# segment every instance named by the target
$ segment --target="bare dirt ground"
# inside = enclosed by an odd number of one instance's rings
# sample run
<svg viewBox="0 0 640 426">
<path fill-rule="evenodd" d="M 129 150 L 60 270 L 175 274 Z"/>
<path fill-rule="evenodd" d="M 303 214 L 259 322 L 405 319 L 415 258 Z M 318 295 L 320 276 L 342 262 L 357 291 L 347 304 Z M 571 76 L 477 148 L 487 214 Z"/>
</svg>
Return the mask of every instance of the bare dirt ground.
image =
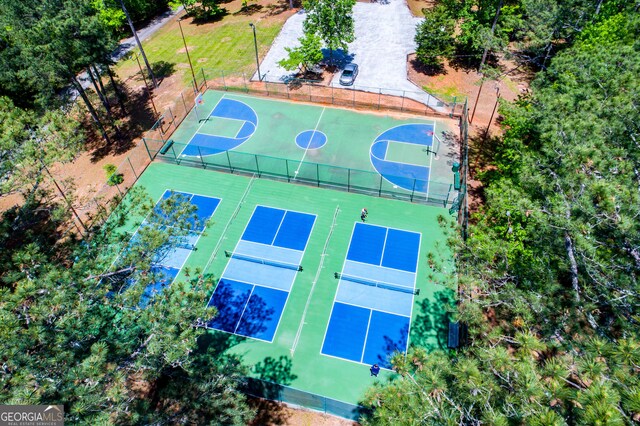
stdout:
<svg viewBox="0 0 640 426">
<path fill-rule="evenodd" d="M 486 80 L 482 83 L 482 75 L 475 70 L 452 66 L 447 61 L 440 72 L 434 73 L 423 70 L 415 59 L 415 55 L 411 55 L 408 59 L 408 78 L 417 85 L 431 91 L 442 93 L 468 99 L 469 118 L 472 120 L 469 126 L 469 151 L 470 173 L 468 184 L 470 197 L 469 201 L 471 213 L 477 210 L 483 202 L 482 183 L 475 178 L 476 172 L 487 167 L 487 141 L 501 135 L 500 118 L 497 108 L 498 104 L 498 97 L 505 101 L 513 101 L 528 90 L 530 81 L 532 76 L 526 71 L 519 69 L 515 63 L 504 60 L 497 61 L 503 75 L 496 80 Z"/>
<path fill-rule="evenodd" d="M 257 415 L 248 426 L 274 426 L 278 425 L 295 426 L 357 426 L 358 423 L 334 416 L 329 415 L 300 408 L 293 408 L 285 404 L 256 398 L 250 398 L 249 403 L 253 408 L 257 410 Z"/>
</svg>

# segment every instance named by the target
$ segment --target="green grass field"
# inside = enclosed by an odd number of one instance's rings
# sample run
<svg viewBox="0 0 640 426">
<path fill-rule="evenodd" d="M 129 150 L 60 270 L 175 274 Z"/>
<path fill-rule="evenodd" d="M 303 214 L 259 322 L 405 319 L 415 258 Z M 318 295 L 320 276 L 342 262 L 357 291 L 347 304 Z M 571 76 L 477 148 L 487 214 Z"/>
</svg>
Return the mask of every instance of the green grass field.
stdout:
<svg viewBox="0 0 640 426">
<path fill-rule="evenodd" d="M 228 15 L 219 22 L 200 24 L 193 23 L 190 18 L 183 20 L 182 26 L 190 57 L 199 82 L 202 76 L 200 72 L 201 68 L 223 70 L 239 74 L 243 72 L 252 73 L 255 69 L 253 33 L 248 23 L 253 22 L 251 17 Z M 153 70 L 168 67 L 173 68 L 173 72 L 181 72 L 183 82 L 189 85 L 192 78 L 188 68 L 188 59 L 177 22 L 173 20 L 161 28 L 142 44 Z M 284 23 L 284 19 L 265 19 L 258 24 L 256 34 L 260 55 L 265 55 Z M 137 62 L 133 59 L 120 61 L 115 68 L 119 76 L 128 76 L 139 72 Z"/>
<path fill-rule="evenodd" d="M 302 263 L 305 269 L 297 275 L 273 343 L 256 340 L 211 330 L 211 339 L 223 349 L 239 355 L 251 369 L 255 377 L 275 382 L 312 393 L 355 404 L 361 400 L 365 391 L 376 380 L 385 380 L 394 373 L 385 371 L 376 379 L 369 376 L 369 366 L 322 355 L 320 351 L 338 284 L 332 273 L 341 271 L 354 222 L 360 221 L 359 212 L 365 206 L 369 211 L 369 223 L 422 233 L 416 284 L 422 293 L 414 299 L 410 343 L 431 348 L 442 347 L 446 342 L 447 319 L 446 312 L 452 300 L 451 292 L 430 280 L 426 253 L 433 252 L 448 258 L 445 233 L 438 224 L 438 216 L 445 216 L 450 223 L 454 220 L 445 209 L 392 200 L 235 175 L 169 164 L 152 163 L 135 185 L 144 187 L 155 201 L 167 188 L 222 198 L 210 225 L 184 266 L 202 268 L 211 260 L 208 272 L 219 277 L 228 261 L 223 250 L 233 250 L 257 204 L 315 214 L 317 218 Z M 182 272 L 178 279 L 185 278 Z"/>
</svg>

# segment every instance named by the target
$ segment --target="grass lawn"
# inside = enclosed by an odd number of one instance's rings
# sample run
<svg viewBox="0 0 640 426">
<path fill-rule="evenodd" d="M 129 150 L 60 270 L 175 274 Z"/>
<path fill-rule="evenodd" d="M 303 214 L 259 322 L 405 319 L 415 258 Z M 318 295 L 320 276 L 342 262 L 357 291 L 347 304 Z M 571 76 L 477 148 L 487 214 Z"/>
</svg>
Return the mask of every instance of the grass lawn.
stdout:
<svg viewBox="0 0 640 426">
<path fill-rule="evenodd" d="M 283 9 L 281 1 L 263 0 L 252 4 L 253 8 L 251 14 L 239 13 L 241 0 L 235 0 L 223 5 L 228 11 L 228 15 L 219 21 L 208 23 L 194 23 L 190 17 L 181 22 L 188 48 L 190 57 L 199 81 L 201 81 L 201 69 L 213 69 L 230 73 L 255 72 L 255 59 L 253 35 L 249 22 L 255 23 L 259 55 L 264 57 L 285 21 L 294 12 Z M 168 77 L 174 74 L 182 74 L 182 82 L 188 85 L 191 79 L 188 61 L 177 20 L 173 19 L 142 43 L 149 61 L 159 77 Z M 125 80 L 140 71 L 135 59 L 121 60 L 116 67 L 117 74 Z M 183 12 L 179 17 L 185 17 Z"/>
</svg>

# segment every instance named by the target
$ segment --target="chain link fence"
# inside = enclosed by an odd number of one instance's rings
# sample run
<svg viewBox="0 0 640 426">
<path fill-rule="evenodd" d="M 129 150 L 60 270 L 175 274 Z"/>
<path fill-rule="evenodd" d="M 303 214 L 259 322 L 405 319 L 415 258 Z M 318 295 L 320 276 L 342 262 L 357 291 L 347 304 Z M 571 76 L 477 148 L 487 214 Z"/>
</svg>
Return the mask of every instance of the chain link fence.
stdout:
<svg viewBox="0 0 640 426">
<path fill-rule="evenodd" d="M 150 140 L 145 138 L 144 140 L 151 158 L 176 164 L 241 174 L 252 175 L 290 182 L 375 196 L 436 205 L 447 208 L 452 206 L 456 193 L 452 183 L 429 180 L 412 179 L 405 177 L 383 176 L 377 172 L 335 166 L 331 165 L 235 151 L 226 151 L 218 155 L 204 156 L 185 156 L 181 154 L 186 145 L 175 141 Z M 402 180 L 404 188 L 391 182 Z M 428 187 L 428 194 L 416 189 Z"/>
<path fill-rule="evenodd" d="M 251 80 L 252 74 L 228 72 L 222 70 L 202 69 L 201 75 L 209 89 L 260 94 L 265 96 L 302 101 L 368 109 L 389 110 L 429 116 L 437 116 L 458 117 L 462 115 L 466 98 L 459 100 L 455 97 L 445 100 L 440 97 L 437 98 L 423 91 L 414 91 L 380 88 L 354 85 L 347 88 L 318 80 L 299 79 L 286 76 L 282 76 L 279 83 Z"/>
<path fill-rule="evenodd" d="M 255 378 L 247 378 L 241 389 L 245 394 L 252 396 L 285 403 L 296 406 L 302 407 L 351 420 L 358 421 L 361 416 L 368 412 L 365 408 L 361 406 L 329 398 L 283 385 Z"/>
</svg>

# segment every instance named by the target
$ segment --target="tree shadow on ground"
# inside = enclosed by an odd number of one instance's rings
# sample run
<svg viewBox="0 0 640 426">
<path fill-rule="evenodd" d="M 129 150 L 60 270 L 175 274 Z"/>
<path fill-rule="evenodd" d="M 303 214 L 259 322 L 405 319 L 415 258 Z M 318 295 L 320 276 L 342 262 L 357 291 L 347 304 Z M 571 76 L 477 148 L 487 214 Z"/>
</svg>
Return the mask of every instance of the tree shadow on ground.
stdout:
<svg viewBox="0 0 640 426">
<path fill-rule="evenodd" d="M 457 49 L 451 60 L 450 58 L 449 65 L 455 70 L 461 70 L 467 72 L 478 71 L 482 58 L 482 52 L 469 52 L 459 49 Z M 497 56 L 490 52 L 489 52 L 485 60 L 485 65 L 482 67 L 490 67 L 495 68 L 499 67 L 499 60 Z"/>
<path fill-rule="evenodd" d="M 273 16 L 278 15 L 287 11 L 291 10 L 289 0 L 280 0 L 274 4 L 270 4 L 266 6 L 269 16 Z M 293 8 L 300 8 L 302 5 L 302 0 L 293 0 Z"/>
<path fill-rule="evenodd" d="M 284 425 L 289 424 L 289 420 L 291 415 L 286 409 L 283 404 L 277 402 L 255 397 L 249 397 L 247 401 L 250 407 L 256 411 L 256 416 L 247 424 L 250 426 L 277 425 Z"/>
<path fill-rule="evenodd" d="M 249 379 L 248 384 L 248 393 L 252 395 L 259 395 L 267 399 L 257 398 L 251 398 L 249 402 L 253 408 L 257 411 L 256 417 L 252 420 L 251 425 L 279 424 L 286 424 L 289 416 L 283 405 L 270 400 L 281 400 L 282 391 L 284 386 L 291 384 L 298 376 L 291 372 L 292 366 L 292 359 L 286 356 L 281 356 L 278 358 L 268 357 L 256 364 L 253 368 L 253 372 L 260 380 Z"/>
<path fill-rule="evenodd" d="M 424 64 L 416 58 L 412 58 L 410 62 L 411 67 L 418 73 L 430 76 L 446 75 L 447 73 L 446 69 L 443 64 L 435 65 L 426 65 Z"/>
<path fill-rule="evenodd" d="M 411 335 L 411 341 L 413 345 L 423 347 L 429 350 L 446 349 L 448 341 L 448 329 L 452 314 L 455 310 L 455 293 L 448 289 L 435 292 L 433 298 L 424 299 L 418 304 L 419 312 L 412 324 Z"/>
<path fill-rule="evenodd" d="M 261 12 L 264 7 L 262 5 L 256 4 L 248 4 L 248 5 L 233 13 L 234 17 L 239 15 L 244 16 L 250 16 L 256 13 L 257 13 Z"/>
<path fill-rule="evenodd" d="M 486 185 L 496 178 L 499 172 L 495 169 L 496 157 L 498 149 L 502 139 L 497 136 L 492 136 L 489 134 L 487 138 L 484 137 L 487 132 L 487 128 L 485 127 L 475 134 L 469 136 L 469 166 L 470 178 L 473 180 L 481 180 Z M 471 198 L 479 202 L 483 203 L 485 198 L 483 186 L 474 187 L 470 185 L 469 192 Z"/>
<path fill-rule="evenodd" d="M 343 69 L 345 65 L 353 61 L 356 56 L 352 53 L 348 53 L 340 49 L 332 51 L 323 47 L 322 52 L 324 57 L 323 61 L 327 66 L 328 71 L 331 67 Z"/>
<path fill-rule="evenodd" d="M 118 82 L 118 90 L 124 106 L 124 110 L 118 106 L 119 102 L 112 88 L 107 89 L 109 102 L 112 106 L 111 113 L 118 128 L 117 134 L 111 125 L 110 129 L 111 144 L 107 144 L 100 136 L 96 134 L 95 126 L 91 126 L 93 135 L 90 139 L 89 146 L 92 162 L 97 162 L 109 155 L 119 155 L 125 153 L 135 146 L 135 141 L 156 122 L 157 116 L 150 99 L 150 93 L 145 89 L 135 91 Z M 103 124 L 109 127 L 109 122 L 104 118 Z"/>
<path fill-rule="evenodd" d="M 156 78 L 160 79 L 164 79 L 174 74 L 176 69 L 176 64 L 164 61 L 158 61 L 151 64 L 151 67 Z"/>
</svg>

